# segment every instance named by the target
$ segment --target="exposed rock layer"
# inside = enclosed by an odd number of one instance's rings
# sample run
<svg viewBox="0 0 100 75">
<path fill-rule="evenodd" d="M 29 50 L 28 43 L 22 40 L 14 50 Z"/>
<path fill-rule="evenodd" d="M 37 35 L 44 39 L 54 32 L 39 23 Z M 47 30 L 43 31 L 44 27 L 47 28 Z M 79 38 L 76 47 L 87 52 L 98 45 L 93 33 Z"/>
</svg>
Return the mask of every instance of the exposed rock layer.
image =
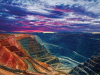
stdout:
<svg viewBox="0 0 100 75">
<path fill-rule="evenodd" d="M 73 69 L 70 73 L 72 75 L 100 75 L 100 53 L 98 54 L 93 56 L 83 63 L 80 64 Z"/>
<path fill-rule="evenodd" d="M 38 58 L 41 58 L 41 56 L 46 56 L 46 54 L 43 55 L 41 51 L 42 50 L 46 51 L 44 52 L 47 53 L 48 56 L 51 55 L 51 54 L 47 52 L 45 48 L 37 43 L 34 39 L 33 40 L 34 36 L 27 34 L 16 34 L 10 35 L 0 34 L 0 64 L 1 68 L 0 66 L 0 71 L 5 71 L 6 73 L 2 74 L 3 75 L 7 75 L 7 72 L 11 73 L 13 73 L 10 75 L 18 75 L 22 74 L 27 75 L 46 75 L 44 74 L 49 75 L 59 75 L 61 74 L 66 75 L 70 75 L 66 73 L 58 70 L 53 67 L 50 65 L 48 65 L 56 62 L 52 61 L 52 63 L 50 59 L 49 61 L 50 63 L 48 64 L 40 61 L 37 61 L 42 59 L 35 60 L 37 59 L 32 59 L 36 57 L 33 57 L 33 58 L 29 56 L 30 55 L 31 55 L 31 51 L 32 52 L 36 54 Z M 27 38 L 29 38 L 30 41 L 28 42 L 30 43 L 26 42 L 28 44 L 28 48 L 24 49 L 21 45 L 21 44 L 16 41 L 24 39 Z M 30 52 L 29 54 L 28 56 L 27 52 L 26 51 L 29 50 L 28 52 Z M 53 57 L 59 61 L 56 57 L 52 56 Z M 49 60 L 47 59 L 46 59 L 47 61 Z M 37 52 L 40 51 L 39 53 Z M 3 72 L 0 72 L 1 73 Z"/>
</svg>

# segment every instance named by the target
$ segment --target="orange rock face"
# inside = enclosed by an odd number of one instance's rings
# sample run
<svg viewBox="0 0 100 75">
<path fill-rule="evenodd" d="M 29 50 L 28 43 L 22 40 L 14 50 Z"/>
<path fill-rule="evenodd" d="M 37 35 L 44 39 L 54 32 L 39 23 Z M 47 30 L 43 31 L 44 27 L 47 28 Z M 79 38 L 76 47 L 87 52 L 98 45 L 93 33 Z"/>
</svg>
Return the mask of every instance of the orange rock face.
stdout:
<svg viewBox="0 0 100 75">
<path fill-rule="evenodd" d="M 1 63 L 14 69 L 26 70 L 24 69 L 28 67 L 27 66 L 25 62 L 21 59 L 20 58 L 20 57 L 13 52 L 12 52 L 4 46 L 1 46 L 0 49 L 0 63 Z"/>
<path fill-rule="evenodd" d="M 27 75 L 42 75 L 46 74 L 51 75 L 55 75 L 53 71 L 57 71 L 55 70 L 54 69 L 50 67 L 51 66 L 43 62 L 39 61 L 38 61 L 27 55 L 27 54 L 22 47 L 21 44 L 20 44 L 15 40 L 18 40 L 29 37 L 32 38 L 34 38 L 34 36 L 27 34 L 11 34 L 13 35 L 0 34 L 0 65 L 5 65 L 5 66 L 10 68 L 16 70 L 16 69 L 24 71 L 22 73 L 22 74 Z M 63 74 L 66 75 L 70 75 L 68 74 Z M 30 68 L 31 66 L 31 70 Z"/>
<path fill-rule="evenodd" d="M 33 38 L 34 36 L 27 34 L 12 34 L 15 36 L 16 40 L 20 40 L 24 38 L 30 37 Z"/>
<path fill-rule="evenodd" d="M 15 35 L 8 35 L 10 36 L 6 35 L 6 37 L 4 37 L 5 35 L 0 36 L 3 38 L 1 40 L 0 38 L 0 43 L 12 52 L 16 53 L 18 56 L 27 56 L 26 52 L 25 52 L 21 46 L 16 40 L 16 39 Z"/>
</svg>

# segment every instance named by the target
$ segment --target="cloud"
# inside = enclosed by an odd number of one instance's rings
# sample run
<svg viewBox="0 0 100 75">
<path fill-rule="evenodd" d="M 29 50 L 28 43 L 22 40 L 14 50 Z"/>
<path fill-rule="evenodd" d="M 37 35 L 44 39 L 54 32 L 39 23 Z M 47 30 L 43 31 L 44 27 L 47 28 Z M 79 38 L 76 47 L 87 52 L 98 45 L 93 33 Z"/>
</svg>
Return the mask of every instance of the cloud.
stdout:
<svg viewBox="0 0 100 75">
<path fill-rule="evenodd" d="M 5 32 L 7 31 L 1 30 L 0 31 L 1 32 Z"/>
<path fill-rule="evenodd" d="M 100 28 L 98 28 L 100 24 L 100 15 L 99 17 L 100 9 L 99 11 L 100 5 L 100 1 L 98 0 L 94 1 L 94 0 L 89 1 L 89 0 L 56 0 L 39 0 L 41 1 L 33 2 L 35 4 L 30 3 L 26 1 L 27 5 L 25 6 L 24 7 L 25 1 L 22 6 L 18 7 L 19 6 L 11 6 L 1 5 L 0 8 L 3 8 L 1 9 L 0 10 L 0 14 L 1 12 L 0 19 L 0 29 L 5 31 L 16 32 L 46 32 L 52 32 L 69 31 L 96 31 L 98 32 Z M 8 11 L 6 11 L 2 9 L 6 9 Z M 17 1 L 17 3 L 21 3 L 19 2 Z M 14 3 L 13 1 L 12 3 Z"/>
<path fill-rule="evenodd" d="M 39 0 L 42 1 L 48 4 L 48 5 L 53 6 L 62 5 L 62 3 L 65 7 L 66 5 L 69 6 L 71 9 L 74 5 L 74 7 L 80 7 L 80 6 L 86 10 L 90 12 L 96 13 L 99 14 L 100 12 L 100 8 L 99 10 L 100 6 L 100 0 L 95 0 L 97 1 L 91 0 L 93 1 L 83 0 L 62 0 L 64 1 L 60 0 Z"/>
</svg>

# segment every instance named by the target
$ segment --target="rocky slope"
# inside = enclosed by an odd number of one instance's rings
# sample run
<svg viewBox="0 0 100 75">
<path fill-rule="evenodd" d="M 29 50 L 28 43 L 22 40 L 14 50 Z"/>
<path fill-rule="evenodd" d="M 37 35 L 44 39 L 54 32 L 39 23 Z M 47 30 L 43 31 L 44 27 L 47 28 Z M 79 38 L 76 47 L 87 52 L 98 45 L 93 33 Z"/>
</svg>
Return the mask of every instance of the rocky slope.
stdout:
<svg viewBox="0 0 100 75">
<path fill-rule="evenodd" d="M 34 36 L 27 34 L 11 34 L 13 35 L 0 34 L 0 73 L 3 75 L 8 75 L 8 72 L 11 75 L 21 75 L 19 74 L 26 75 L 63 75 L 61 74 L 65 75 L 69 75 L 69 74 L 62 71 L 60 71 L 55 68 L 51 65 L 48 64 L 52 64 L 59 63 L 55 66 L 59 66 L 57 65 L 60 64 L 59 60 L 54 56 L 53 56 L 42 46 L 34 39 Z M 24 43 L 22 46 L 21 44 L 24 42 Z M 25 39 L 24 41 L 22 40 Z M 25 41 L 26 40 L 28 41 Z M 21 43 L 18 43 L 19 42 Z M 26 44 L 28 45 L 25 45 Z"/>
<path fill-rule="evenodd" d="M 94 55 L 86 61 L 85 62 L 80 64 L 73 69 L 70 73 L 72 75 L 100 75 L 100 53 L 96 55 Z"/>
</svg>

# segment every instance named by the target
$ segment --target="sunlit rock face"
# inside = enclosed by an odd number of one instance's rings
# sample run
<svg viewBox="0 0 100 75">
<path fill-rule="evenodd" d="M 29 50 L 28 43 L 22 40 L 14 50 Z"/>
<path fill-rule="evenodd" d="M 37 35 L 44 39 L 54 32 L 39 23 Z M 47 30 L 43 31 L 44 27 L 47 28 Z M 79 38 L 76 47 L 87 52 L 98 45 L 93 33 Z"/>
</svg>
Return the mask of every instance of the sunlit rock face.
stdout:
<svg viewBox="0 0 100 75">
<path fill-rule="evenodd" d="M 0 49 L 0 53 L 1 57 L 0 62 L 5 65 L 11 67 L 13 69 L 17 69 L 26 70 L 24 69 L 28 67 L 27 66 L 25 62 L 21 60 L 19 56 L 18 56 L 14 53 L 10 51 L 11 49 L 10 50 L 5 47 L 6 46 L 1 46 Z"/>
<path fill-rule="evenodd" d="M 10 74 L 11 72 L 11 75 L 23 74 L 26 75 L 46 75 L 44 74 L 51 75 L 57 75 L 59 74 L 70 75 L 65 72 L 61 71 L 60 71 L 53 67 L 53 65 L 52 66 L 48 64 L 56 64 L 54 65 L 58 66 L 58 64 L 60 64 L 59 60 L 54 56 L 53 56 L 44 48 L 42 47 L 44 46 L 38 45 L 40 44 L 35 41 L 37 40 L 34 40 L 34 36 L 33 36 L 26 34 L 16 34 L 10 35 L 0 34 L 0 71 L 8 72 Z M 17 42 L 23 42 L 21 41 L 17 41 L 20 40 L 28 38 L 28 42 L 25 43 L 29 44 L 28 47 L 25 49 L 23 44 L 23 48 L 20 43 Z M 33 56 L 31 57 L 30 57 L 32 54 L 32 52 L 34 53 Z M 45 51 L 43 55 L 42 50 Z M 47 58 L 44 56 L 48 56 L 48 58 Z M 9 75 L 7 74 L 3 73 L 5 74 L 3 75 Z M 36 57 L 34 57 L 34 56 L 35 53 L 35 56 L 38 56 Z M 27 49 L 27 52 L 26 50 Z M 44 59 L 46 60 L 43 60 Z M 41 61 L 38 61 L 39 60 Z M 41 62 L 42 61 L 44 62 Z M 1 73 L 3 72 L 0 72 Z"/>
</svg>

